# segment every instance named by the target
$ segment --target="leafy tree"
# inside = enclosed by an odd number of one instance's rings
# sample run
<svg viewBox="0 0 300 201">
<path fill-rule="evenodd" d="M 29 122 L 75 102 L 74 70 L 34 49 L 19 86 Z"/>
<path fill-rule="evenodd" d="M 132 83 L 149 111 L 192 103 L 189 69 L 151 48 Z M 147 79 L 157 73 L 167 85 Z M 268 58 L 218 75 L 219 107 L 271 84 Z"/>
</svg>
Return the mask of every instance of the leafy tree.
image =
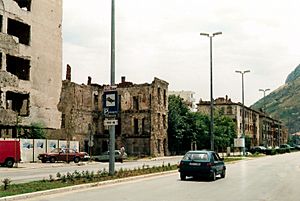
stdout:
<svg viewBox="0 0 300 201">
<path fill-rule="evenodd" d="M 31 123 L 29 130 L 24 130 L 24 134 L 19 136 L 20 138 L 33 139 L 45 139 L 46 137 L 46 133 L 44 129 L 44 127 L 42 123 L 37 123 L 37 122 L 35 123 Z"/>
<path fill-rule="evenodd" d="M 184 131 L 187 129 L 186 118 L 187 115 L 189 111 L 188 107 L 184 104 L 182 100 L 179 96 L 178 96 L 173 95 L 169 96 L 169 102 L 168 111 L 169 109 L 168 118 L 168 132 L 169 148 L 171 152 L 175 152 L 178 153 L 182 144 L 184 135 Z"/>
</svg>

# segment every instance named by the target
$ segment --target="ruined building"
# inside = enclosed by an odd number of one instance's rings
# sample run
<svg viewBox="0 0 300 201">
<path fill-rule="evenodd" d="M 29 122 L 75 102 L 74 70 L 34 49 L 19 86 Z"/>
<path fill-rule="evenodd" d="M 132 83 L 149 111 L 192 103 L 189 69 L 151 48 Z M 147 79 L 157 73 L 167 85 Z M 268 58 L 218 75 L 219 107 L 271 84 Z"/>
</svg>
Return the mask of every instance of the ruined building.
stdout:
<svg viewBox="0 0 300 201">
<path fill-rule="evenodd" d="M 116 89 L 118 93 L 119 105 L 118 124 L 116 127 L 116 150 L 125 145 L 126 153 L 133 155 L 142 155 L 163 156 L 168 154 L 167 131 L 167 123 L 168 101 L 167 95 L 168 91 L 168 83 L 162 80 L 155 78 L 151 84 L 134 84 L 125 80 L 125 77 L 122 77 L 122 81 L 118 84 Z M 105 86 L 96 85 L 91 83 L 91 78 L 88 79 L 87 85 L 81 85 L 71 82 L 70 69 L 68 66 L 67 79 L 63 81 L 61 100 L 59 106 L 60 111 L 62 112 L 61 137 L 70 140 L 79 140 L 81 149 L 92 154 L 98 154 L 108 150 L 109 138 L 109 134 L 108 127 L 104 125 L 102 97 Z"/>
<path fill-rule="evenodd" d="M 62 52 L 62 33 L 61 29 L 62 19 L 62 0 L 48 1 L 50 0 L 0 0 L 0 137 L 16 137 L 19 132 L 23 132 L 33 123 L 42 123 L 46 129 L 60 129 L 61 115 L 57 108 L 60 96 L 62 81 L 61 83 Z M 22 129 L 15 129 L 17 127 Z"/>
<path fill-rule="evenodd" d="M 245 114 L 244 118 L 245 128 L 245 135 L 251 139 L 251 146 L 265 145 L 266 147 L 271 146 L 275 147 L 287 142 L 288 136 L 285 127 L 282 122 L 269 116 L 261 111 L 257 111 L 251 108 L 245 106 L 244 108 Z M 224 115 L 228 116 L 235 122 L 236 126 L 237 137 L 242 137 L 242 124 L 243 104 L 239 103 L 232 102 L 231 99 L 226 96 L 225 98 L 219 98 L 215 99 L 214 104 L 214 108 Z M 204 101 L 200 100 L 197 108 L 198 112 L 209 114 L 210 112 L 210 101 Z"/>
</svg>

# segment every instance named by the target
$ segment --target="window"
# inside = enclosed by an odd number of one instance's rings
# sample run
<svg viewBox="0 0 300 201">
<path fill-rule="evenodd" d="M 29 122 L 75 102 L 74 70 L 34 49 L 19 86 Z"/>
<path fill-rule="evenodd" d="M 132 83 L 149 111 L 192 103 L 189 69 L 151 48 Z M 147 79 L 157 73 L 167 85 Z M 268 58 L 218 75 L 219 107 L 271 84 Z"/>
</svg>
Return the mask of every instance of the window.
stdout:
<svg viewBox="0 0 300 201">
<path fill-rule="evenodd" d="M 0 71 L 2 68 L 2 52 L 0 52 Z"/>
<path fill-rule="evenodd" d="M 30 61 L 28 60 L 13 56 L 9 55 L 8 54 L 6 58 L 7 66 L 7 71 L 17 76 L 19 79 L 24 80 L 29 80 L 30 78 Z"/>
<path fill-rule="evenodd" d="M 65 114 L 62 114 L 61 124 L 61 128 L 65 128 Z"/>
<path fill-rule="evenodd" d="M 8 23 L 7 32 L 9 35 L 12 35 L 18 38 L 19 38 L 19 43 L 26 45 L 29 45 L 30 41 L 30 26 L 21 22 L 12 19 L 8 19 Z"/>
<path fill-rule="evenodd" d="M 164 106 L 166 106 L 167 98 L 166 94 L 166 90 L 164 90 L 163 98 L 164 104 Z"/>
<path fill-rule="evenodd" d="M 122 96 L 120 95 L 118 95 L 118 110 L 121 111 L 121 100 Z"/>
<path fill-rule="evenodd" d="M 159 130 L 160 128 L 160 120 L 161 122 L 160 117 L 160 113 L 158 113 L 157 116 L 157 124 Z"/>
<path fill-rule="evenodd" d="M 133 99 L 133 109 L 135 110 L 139 110 L 139 100 L 137 96 L 134 96 Z"/>
<path fill-rule="evenodd" d="M 227 109 L 227 114 L 233 114 L 232 107 L 233 106 L 228 106 Z"/>
<path fill-rule="evenodd" d="M 98 93 L 94 93 L 94 110 L 98 110 L 98 100 L 99 98 Z"/>
<path fill-rule="evenodd" d="M 0 32 L 2 32 L 2 27 L 3 21 L 3 17 L 4 16 L 0 15 Z"/>
<path fill-rule="evenodd" d="M 145 118 L 143 118 L 142 121 L 142 134 L 146 133 L 145 132 Z"/>
<path fill-rule="evenodd" d="M 158 104 L 162 103 L 161 102 L 161 89 L 159 87 L 157 92 L 158 100 Z"/>
<path fill-rule="evenodd" d="M 166 115 L 161 116 L 163 117 L 163 128 L 166 129 L 167 125 L 166 119 Z"/>
<path fill-rule="evenodd" d="M 139 134 L 138 121 L 139 120 L 135 118 L 134 121 L 134 134 Z"/>
<path fill-rule="evenodd" d="M 29 116 L 29 94 L 24 94 L 7 91 L 6 93 L 7 109 L 10 109 L 16 112 L 21 116 Z"/>
<path fill-rule="evenodd" d="M 31 10 L 31 0 L 14 0 L 19 6 L 21 9 L 29 11 Z"/>
</svg>

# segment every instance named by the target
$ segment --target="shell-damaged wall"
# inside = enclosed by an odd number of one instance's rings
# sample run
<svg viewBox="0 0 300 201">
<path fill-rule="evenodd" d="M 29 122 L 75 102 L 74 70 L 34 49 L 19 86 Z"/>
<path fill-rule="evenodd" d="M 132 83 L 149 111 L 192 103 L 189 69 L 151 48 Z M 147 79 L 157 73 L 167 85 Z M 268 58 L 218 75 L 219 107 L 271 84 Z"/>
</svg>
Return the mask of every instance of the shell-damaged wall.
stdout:
<svg viewBox="0 0 300 201">
<path fill-rule="evenodd" d="M 118 124 L 116 127 L 116 150 L 124 145 L 128 154 L 141 155 L 147 155 L 162 156 L 168 154 L 167 137 L 167 113 L 168 103 L 167 99 L 168 83 L 162 80 L 155 78 L 151 84 L 134 84 L 130 82 L 123 81 L 117 85 L 117 89 L 119 100 L 119 105 Z M 102 105 L 102 98 L 104 87 L 96 84 L 81 85 L 65 80 L 63 83 L 61 98 L 59 108 L 62 113 L 62 128 L 61 133 L 67 138 L 71 140 L 80 140 L 81 150 L 92 152 L 92 154 L 97 154 L 108 150 L 108 128 L 103 123 L 104 119 Z M 93 145 L 92 150 L 89 149 L 90 141 Z"/>
<path fill-rule="evenodd" d="M 62 74 L 61 70 L 62 64 L 62 32 L 61 28 L 62 20 L 62 0 L 39 0 L 35 1 L 17 0 L 0 0 L 0 97 L 0 128 L 10 129 L 14 126 L 28 126 L 32 123 L 42 123 L 46 129 L 60 129 L 61 115 L 57 107 L 59 101 L 62 83 Z M 8 133 L 4 134 L 0 132 L 1 136 L 5 138 Z"/>
</svg>

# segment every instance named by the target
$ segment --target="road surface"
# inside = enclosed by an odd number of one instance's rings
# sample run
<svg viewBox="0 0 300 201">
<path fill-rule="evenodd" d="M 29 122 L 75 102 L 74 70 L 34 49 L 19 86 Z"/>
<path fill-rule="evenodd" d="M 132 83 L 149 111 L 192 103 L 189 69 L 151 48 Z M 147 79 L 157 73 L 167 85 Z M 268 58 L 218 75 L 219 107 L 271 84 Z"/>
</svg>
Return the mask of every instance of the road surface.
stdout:
<svg viewBox="0 0 300 201">
<path fill-rule="evenodd" d="M 264 157 L 251 160 L 244 160 L 227 165 L 227 174 L 225 179 L 220 178 L 214 182 L 202 180 L 198 181 L 190 178 L 186 181 L 180 181 L 178 172 L 166 176 L 162 176 L 109 185 L 100 187 L 96 187 L 84 190 L 73 191 L 29 199 L 27 201 L 50 201 L 54 200 L 71 201 L 93 201 L 97 200 L 114 201 L 206 201 L 293 201 L 300 200 L 299 186 L 300 184 L 300 152 L 288 154 Z"/>
</svg>

